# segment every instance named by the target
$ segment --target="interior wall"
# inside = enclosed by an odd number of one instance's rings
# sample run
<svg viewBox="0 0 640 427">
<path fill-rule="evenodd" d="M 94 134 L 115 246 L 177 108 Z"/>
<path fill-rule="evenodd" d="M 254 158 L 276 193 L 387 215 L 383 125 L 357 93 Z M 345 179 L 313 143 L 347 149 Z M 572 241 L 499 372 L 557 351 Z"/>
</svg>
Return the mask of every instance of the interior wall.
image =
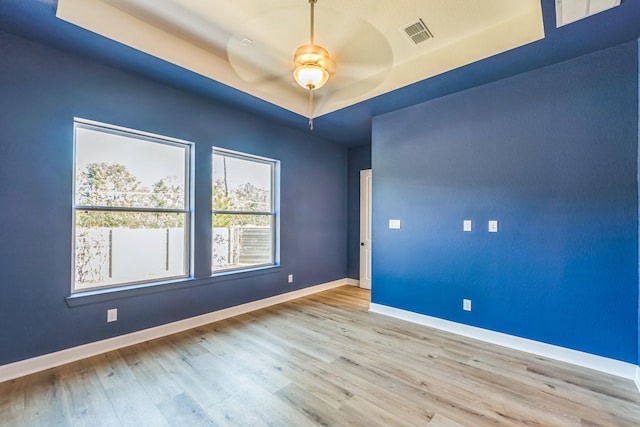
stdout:
<svg viewBox="0 0 640 427">
<path fill-rule="evenodd" d="M 347 250 L 348 256 L 347 277 L 353 279 L 359 280 L 359 263 L 360 241 L 360 170 L 371 169 L 371 144 L 350 148 L 348 152 L 348 246 Z"/>
<path fill-rule="evenodd" d="M 640 38 L 637 43 L 638 55 L 638 112 L 639 110 L 638 119 L 638 150 L 638 169 L 640 173 Z M 638 315 L 638 364 L 640 367 L 640 248 L 639 250 L 639 259 L 638 270 L 639 278 Z M 640 176 L 638 182 L 638 193 L 640 196 Z M 639 219 L 639 237 L 640 235 L 640 217 Z M 638 371 L 636 375 L 640 376 L 640 371 Z M 640 378 L 638 378 L 637 383 L 640 384 Z M 640 236 L 639 238 L 639 248 L 640 246 Z M 639 216 L 640 214 L 640 208 L 639 210 Z"/>
<path fill-rule="evenodd" d="M 347 267 L 347 151 L 345 147 L 317 139 L 311 133 L 292 130 L 200 97 L 66 53 L 0 32 L 0 130 L 0 287 L 0 365 L 182 319 L 317 284 L 345 278 Z M 72 272 L 73 120 L 75 116 L 195 142 L 195 280 L 136 296 L 128 292 L 113 293 L 111 300 L 69 307 L 64 299 L 70 294 Z M 215 280 L 210 278 L 211 198 L 211 149 L 213 145 L 281 160 L 281 267 L 261 274 L 244 275 Z M 119 308 L 118 322 L 106 324 L 106 309 Z M 287 284 L 287 274 L 294 274 L 294 284 Z"/>
<path fill-rule="evenodd" d="M 372 161 L 375 178 L 373 201 L 373 303 L 385 305 L 637 364 L 638 360 L 638 50 L 636 41 L 375 118 L 373 124 Z M 498 233 L 488 233 L 488 220 L 499 220 Z M 388 228 L 389 219 L 401 219 L 400 230 Z M 462 232 L 465 218 L 473 221 L 472 232 Z M 463 311 L 463 298 L 472 300 L 472 311 Z"/>
</svg>

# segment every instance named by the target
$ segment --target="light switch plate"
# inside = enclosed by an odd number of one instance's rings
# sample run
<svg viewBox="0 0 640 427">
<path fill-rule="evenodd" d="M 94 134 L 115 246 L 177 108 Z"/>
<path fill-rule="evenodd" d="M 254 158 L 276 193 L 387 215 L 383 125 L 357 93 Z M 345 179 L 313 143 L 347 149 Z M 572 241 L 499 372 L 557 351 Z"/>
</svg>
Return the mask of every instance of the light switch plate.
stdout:
<svg viewBox="0 0 640 427">
<path fill-rule="evenodd" d="M 463 223 L 463 231 L 468 232 L 472 231 L 472 220 L 464 220 Z"/>
<path fill-rule="evenodd" d="M 389 228 L 392 229 L 400 229 L 401 227 L 401 223 L 399 219 L 390 219 L 389 222 Z"/>
<path fill-rule="evenodd" d="M 496 220 L 492 220 L 488 221 L 488 231 L 493 233 L 497 233 L 498 231 L 498 221 Z"/>
</svg>

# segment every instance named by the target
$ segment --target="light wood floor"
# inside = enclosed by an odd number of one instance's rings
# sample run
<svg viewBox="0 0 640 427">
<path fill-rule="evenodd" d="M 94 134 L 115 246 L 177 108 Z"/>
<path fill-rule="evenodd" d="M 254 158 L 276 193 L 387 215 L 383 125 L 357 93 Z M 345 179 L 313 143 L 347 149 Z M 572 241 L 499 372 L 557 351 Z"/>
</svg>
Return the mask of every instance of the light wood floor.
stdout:
<svg viewBox="0 0 640 427">
<path fill-rule="evenodd" d="M 358 288 L 344 287 L 270 308 L 0 384 L 0 426 L 8 426 L 360 426 L 424 426 L 435 427 L 499 425 L 556 426 L 640 426 L 640 395 L 631 381 L 483 343 L 368 312 L 369 292 Z"/>
</svg>

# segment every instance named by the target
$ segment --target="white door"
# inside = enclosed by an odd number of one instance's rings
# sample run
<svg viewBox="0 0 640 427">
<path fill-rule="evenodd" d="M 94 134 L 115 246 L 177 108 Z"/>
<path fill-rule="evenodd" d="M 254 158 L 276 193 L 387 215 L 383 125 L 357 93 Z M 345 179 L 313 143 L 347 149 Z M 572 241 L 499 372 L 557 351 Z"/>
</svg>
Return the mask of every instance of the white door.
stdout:
<svg viewBox="0 0 640 427">
<path fill-rule="evenodd" d="M 360 171 L 360 274 L 360 288 L 371 289 L 371 220 L 372 198 L 372 169 Z"/>
</svg>

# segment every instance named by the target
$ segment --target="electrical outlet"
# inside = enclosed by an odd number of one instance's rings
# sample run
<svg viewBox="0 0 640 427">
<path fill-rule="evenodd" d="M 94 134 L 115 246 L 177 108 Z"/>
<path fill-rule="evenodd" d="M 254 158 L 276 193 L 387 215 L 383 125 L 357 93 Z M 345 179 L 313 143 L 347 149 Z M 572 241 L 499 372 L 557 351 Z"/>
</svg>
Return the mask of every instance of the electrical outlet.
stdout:
<svg viewBox="0 0 640 427">
<path fill-rule="evenodd" d="M 472 230 L 472 220 L 464 220 L 463 223 L 463 231 L 466 232 L 471 232 Z"/>
<path fill-rule="evenodd" d="M 294 277 L 293 279 L 293 274 L 289 274 L 288 277 L 288 283 L 293 283 Z"/>
<path fill-rule="evenodd" d="M 463 299 L 463 310 L 467 311 L 471 311 L 472 307 L 472 301 L 469 299 Z"/>
<path fill-rule="evenodd" d="M 116 322 L 118 317 L 117 308 L 113 308 L 115 309 L 108 309 L 107 312 L 107 322 Z"/>
<path fill-rule="evenodd" d="M 497 233 L 498 231 L 498 221 L 496 220 L 492 220 L 488 221 L 488 231 L 492 233 Z"/>
</svg>

